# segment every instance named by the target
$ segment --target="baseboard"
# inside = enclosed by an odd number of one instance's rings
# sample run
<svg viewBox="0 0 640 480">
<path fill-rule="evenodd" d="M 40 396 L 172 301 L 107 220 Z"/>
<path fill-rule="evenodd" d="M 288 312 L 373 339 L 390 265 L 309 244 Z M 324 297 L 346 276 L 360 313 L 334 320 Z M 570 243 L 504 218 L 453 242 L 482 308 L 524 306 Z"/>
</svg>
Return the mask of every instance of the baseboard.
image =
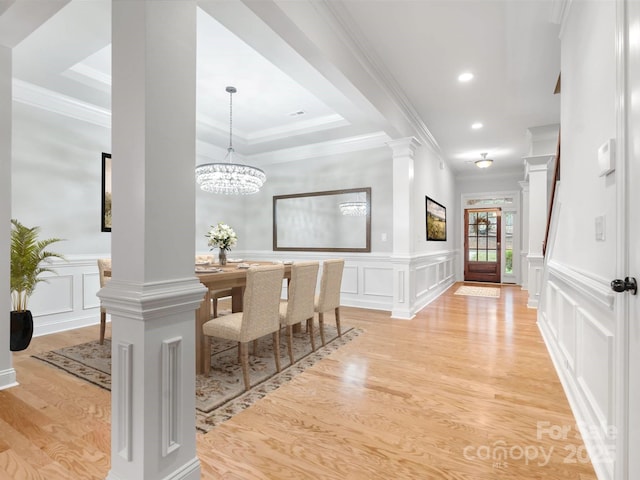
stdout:
<svg viewBox="0 0 640 480">
<path fill-rule="evenodd" d="M 69 319 L 55 320 L 48 319 L 47 323 L 41 323 L 36 320 L 34 323 L 34 337 L 52 334 L 84 327 L 88 326 L 97 325 L 100 323 L 98 310 L 96 310 L 96 314 Z"/>
<path fill-rule="evenodd" d="M 16 372 L 14 368 L 11 368 L 0 371 L 0 390 L 2 390 L 19 385 L 16 378 Z"/>
</svg>

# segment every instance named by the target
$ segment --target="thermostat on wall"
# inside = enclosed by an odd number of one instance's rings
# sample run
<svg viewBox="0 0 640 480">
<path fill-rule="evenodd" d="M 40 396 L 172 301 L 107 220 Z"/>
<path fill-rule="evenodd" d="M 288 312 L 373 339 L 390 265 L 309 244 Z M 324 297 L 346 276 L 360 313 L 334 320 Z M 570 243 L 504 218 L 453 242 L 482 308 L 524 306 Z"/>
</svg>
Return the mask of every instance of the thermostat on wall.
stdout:
<svg viewBox="0 0 640 480">
<path fill-rule="evenodd" d="M 598 176 L 603 176 L 609 174 L 615 170 L 615 158 L 614 139 L 610 139 L 598 148 L 598 163 L 600 172 Z"/>
</svg>

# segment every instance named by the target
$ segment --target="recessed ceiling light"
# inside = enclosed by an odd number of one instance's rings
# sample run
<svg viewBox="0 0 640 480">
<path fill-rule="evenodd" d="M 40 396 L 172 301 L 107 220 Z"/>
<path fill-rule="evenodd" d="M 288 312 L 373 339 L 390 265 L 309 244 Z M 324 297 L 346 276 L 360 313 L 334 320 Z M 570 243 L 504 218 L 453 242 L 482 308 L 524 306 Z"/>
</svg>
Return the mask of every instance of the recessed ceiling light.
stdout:
<svg viewBox="0 0 640 480">
<path fill-rule="evenodd" d="M 483 124 L 479 122 L 475 122 L 477 123 L 473 123 L 471 126 L 472 129 L 481 129 L 483 126 Z"/>
<path fill-rule="evenodd" d="M 466 73 L 463 73 L 458 76 L 458 80 L 461 82 L 467 82 L 473 79 L 474 77 L 474 75 L 473 74 L 469 72 L 464 72 Z"/>
</svg>

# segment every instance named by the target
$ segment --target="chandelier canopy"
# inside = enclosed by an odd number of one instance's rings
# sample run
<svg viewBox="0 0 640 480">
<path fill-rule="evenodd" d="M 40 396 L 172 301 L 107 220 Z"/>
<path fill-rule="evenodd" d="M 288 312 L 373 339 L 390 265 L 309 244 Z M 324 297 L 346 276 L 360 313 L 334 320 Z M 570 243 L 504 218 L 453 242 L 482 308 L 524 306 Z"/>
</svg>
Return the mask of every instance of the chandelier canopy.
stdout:
<svg viewBox="0 0 640 480">
<path fill-rule="evenodd" d="M 225 158 L 226 162 L 214 163 L 210 163 L 198 165 L 195 170 L 196 176 L 196 180 L 202 190 L 212 193 L 223 194 L 253 194 L 258 192 L 266 180 L 266 176 L 263 170 L 248 165 L 233 163 L 234 150 L 232 143 L 232 95 L 238 91 L 234 86 L 229 86 L 225 89 L 230 95 L 230 115 L 229 146 Z"/>
</svg>

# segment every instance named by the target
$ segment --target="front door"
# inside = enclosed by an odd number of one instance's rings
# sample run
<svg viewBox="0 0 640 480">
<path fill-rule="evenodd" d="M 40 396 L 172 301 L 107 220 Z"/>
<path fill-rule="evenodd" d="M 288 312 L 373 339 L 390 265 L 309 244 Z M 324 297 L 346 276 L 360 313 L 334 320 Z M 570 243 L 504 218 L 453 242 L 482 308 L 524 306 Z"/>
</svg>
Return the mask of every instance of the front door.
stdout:
<svg viewBox="0 0 640 480">
<path fill-rule="evenodd" d="M 501 209 L 497 208 L 490 209 L 465 209 L 465 252 L 464 281 L 475 281 L 501 283 L 501 252 L 500 248 L 501 230 Z"/>
</svg>

